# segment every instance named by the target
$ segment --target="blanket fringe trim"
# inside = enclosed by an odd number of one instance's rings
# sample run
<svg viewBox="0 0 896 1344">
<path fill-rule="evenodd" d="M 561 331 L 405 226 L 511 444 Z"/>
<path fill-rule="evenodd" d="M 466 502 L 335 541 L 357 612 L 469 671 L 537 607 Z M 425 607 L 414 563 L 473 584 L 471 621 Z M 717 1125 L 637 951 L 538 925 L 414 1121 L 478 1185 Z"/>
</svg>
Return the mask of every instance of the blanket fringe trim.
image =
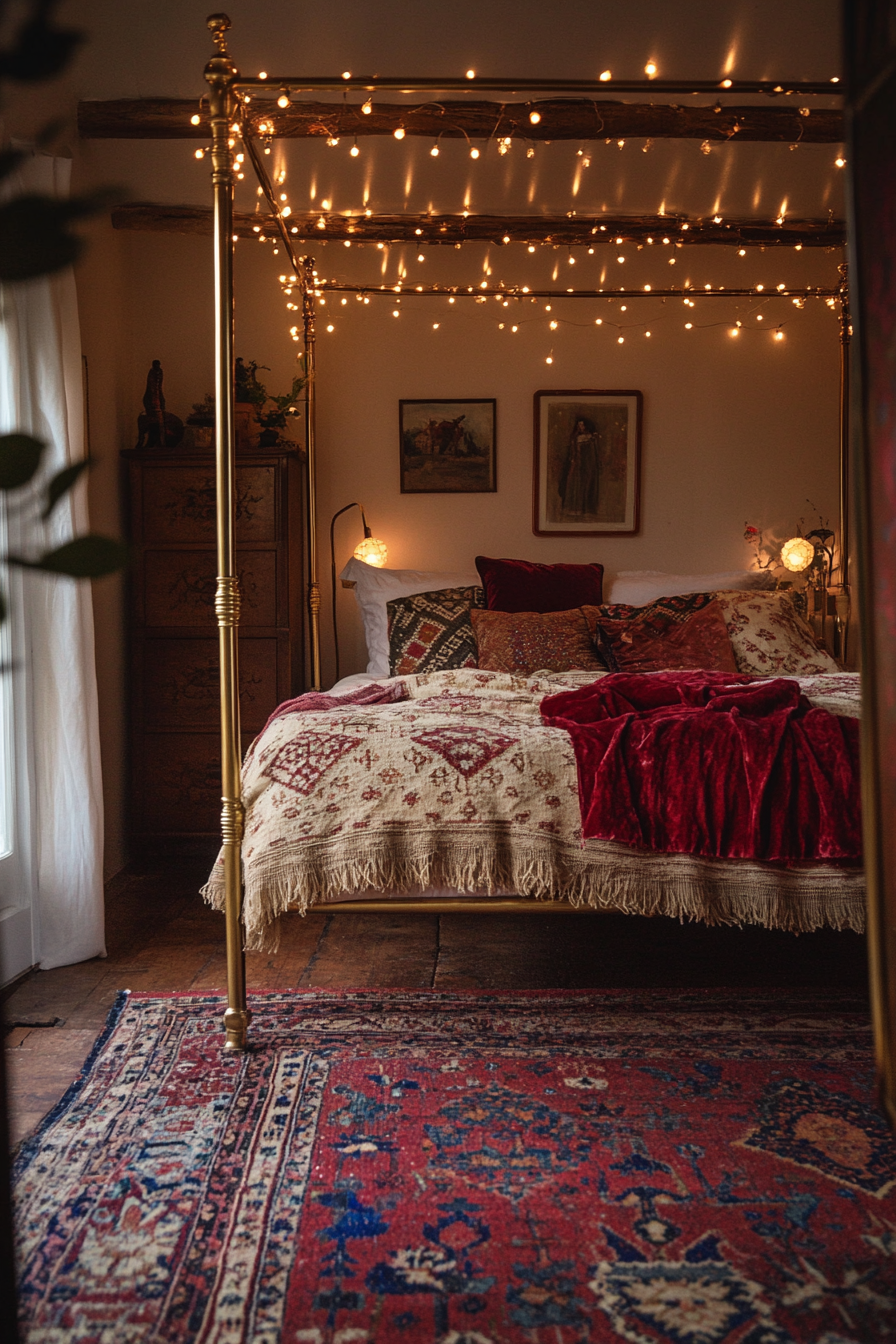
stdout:
<svg viewBox="0 0 896 1344">
<path fill-rule="evenodd" d="M 701 921 L 711 925 L 755 925 L 796 933 L 827 927 L 862 932 L 865 926 L 865 884 L 862 870 L 827 867 L 780 869 L 756 863 L 701 859 L 686 855 L 643 854 L 612 842 L 591 842 L 582 850 L 488 843 L 460 847 L 435 836 L 420 837 L 410 846 L 406 834 L 399 845 L 352 837 L 285 847 L 271 860 L 254 859 L 245 872 L 243 915 L 246 951 L 276 951 L 279 943 L 279 918 L 290 909 L 304 913 L 351 893 L 411 896 L 431 888 L 451 889 L 465 894 L 504 896 L 511 892 L 536 900 L 566 900 L 575 907 Z M 224 909 L 223 871 L 219 860 L 201 895 L 213 908 Z"/>
</svg>

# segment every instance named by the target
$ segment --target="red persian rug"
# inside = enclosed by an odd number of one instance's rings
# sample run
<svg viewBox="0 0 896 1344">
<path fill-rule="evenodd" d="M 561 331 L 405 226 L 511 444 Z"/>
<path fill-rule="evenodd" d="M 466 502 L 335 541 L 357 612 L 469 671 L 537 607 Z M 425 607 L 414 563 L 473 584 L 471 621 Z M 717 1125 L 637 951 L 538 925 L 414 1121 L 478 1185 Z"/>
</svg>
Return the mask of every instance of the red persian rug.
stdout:
<svg viewBox="0 0 896 1344">
<path fill-rule="evenodd" d="M 222 1056 L 219 996 L 121 997 L 79 1080 L 17 1154 L 22 1337 L 33 1344 L 156 1344 L 572 1344 L 617 1340 L 640 1344 L 859 1344 L 896 1339 L 896 1148 L 875 1106 L 867 1017 L 862 1005 L 842 993 L 666 991 L 509 993 L 296 991 L 255 997 L 251 1055 Z"/>
</svg>

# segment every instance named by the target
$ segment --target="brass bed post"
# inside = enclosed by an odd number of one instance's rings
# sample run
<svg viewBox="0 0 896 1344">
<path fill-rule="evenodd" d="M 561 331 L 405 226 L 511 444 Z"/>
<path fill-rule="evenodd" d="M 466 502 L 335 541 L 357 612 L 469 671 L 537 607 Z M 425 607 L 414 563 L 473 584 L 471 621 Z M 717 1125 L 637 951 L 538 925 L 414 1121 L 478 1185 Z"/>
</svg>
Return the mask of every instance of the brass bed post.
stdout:
<svg viewBox="0 0 896 1344">
<path fill-rule="evenodd" d="M 204 69 L 209 91 L 214 200 L 215 326 L 217 582 L 215 605 L 219 634 L 221 732 L 222 830 L 225 896 L 227 987 L 228 1005 L 224 1015 L 227 1051 L 245 1050 L 248 1021 L 241 915 L 242 907 L 241 845 L 243 825 L 241 794 L 241 749 L 238 677 L 238 631 L 240 600 L 234 545 L 235 509 L 234 379 L 233 340 L 233 208 L 234 180 L 231 143 L 235 101 L 233 85 L 239 74 L 228 53 L 225 34 L 231 23 L 225 14 L 213 14 L 207 20 L 217 51 Z"/>
<path fill-rule="evenodd" d="M 848 627 L 850 611 L 849 564 L 850 529 L 850 466 L 849 423 L 850 397 L 850 341 L 852 332 L 849 295 L 848 264 L 843 262 L 839 267 L 840 369 L 839 444 L 840 479 L 839 484 L 839 537 L 840 557 L 839 590 L 835 598 L 835 627 L 837 635 L 837 654 L 845 665 L 848 649 Z"/>
<path fill-rule="evenodd" d="M 307 483 L 308 559 L 309 564 L 308 605 L 310 623 L 312 690 L 319 691 L 321 687 L 320 610 L 321 604 L 317 552 L 316 448 L 316 378 L 315 357 L 314 258 L 305 256 L 302 260 L 302 300 L 305 379 L 305 427 Z"/>
</svg>

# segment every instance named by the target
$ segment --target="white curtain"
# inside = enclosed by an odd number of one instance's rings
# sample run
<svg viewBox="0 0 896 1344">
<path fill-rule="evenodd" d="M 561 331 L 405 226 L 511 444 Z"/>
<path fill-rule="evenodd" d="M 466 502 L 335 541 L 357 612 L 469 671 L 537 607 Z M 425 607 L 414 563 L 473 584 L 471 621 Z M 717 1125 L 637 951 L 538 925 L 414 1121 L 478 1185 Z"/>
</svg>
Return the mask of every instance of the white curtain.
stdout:
<svg viewBox="0 0 896 1344">
<path fill-rule="evenodd" d="M 37 961 L 44 970 L 105 954 L 102 875 L 103 817 L 91 584 L 26 572 L 24 586 L 26 649 L 17 652 L 23 658 L 30 692 L 26 702 L 33 774 L 30 792 Z M 75 282 L 71 268 L 51 277 L 0 287 L 0 405 L 3 430 L 22 429 L 45 442 L 43 473 L 48 476 L 83 457 L 85 451 L 83 377 Z M 23 525 L 22 546 L 42 550 L 60 545 L 88 529 L 86 489 L 83 482 L 62 499 L 46 523 L 31 517 Z M 25 162 L 3 193 L 36 192 L 62 197 L 68 195 L 70 162 L 36 154 Z"/>
</svg>

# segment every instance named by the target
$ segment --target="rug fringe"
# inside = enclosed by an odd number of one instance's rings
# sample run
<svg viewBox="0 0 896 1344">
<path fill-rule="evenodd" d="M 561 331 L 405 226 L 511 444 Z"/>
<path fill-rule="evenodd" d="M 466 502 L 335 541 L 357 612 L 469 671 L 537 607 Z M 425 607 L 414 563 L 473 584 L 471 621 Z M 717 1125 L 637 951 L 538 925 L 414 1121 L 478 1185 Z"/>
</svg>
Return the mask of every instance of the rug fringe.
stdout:
<svg viewBox="0 0 896 1344">
<path fill-rule="evenodd" d="M 814 867 L 782 869 L 756 863 L 701 859 L 692 856 L 643 854 L 610 842 L 591 842 L 583 849 L 488 842 L 469 847 L 452 846 L 441 836 L 409 836 L 403 832 L 397 845 L 387 839 L 338 838 L 288 847 L 271 861 L 255 856 L 246 870 L 243 913 L 247 951 L 277 951 L 280 916 L 290 909 L 304 913 L 348 894 L 374 891 L 390 896 L 410 895 L 435 887 L 472 895 L 520 894 L 535 900 L 568 900 L 574 907 L 702 921 L 711 925 L 755 925 L 797 933 L 823 928 L 864 931 L 864 878 L 861 870 Z M 201 894 L 213 908 L 223 909 L 223 875 L 219 861 Z"/>
</svg>

